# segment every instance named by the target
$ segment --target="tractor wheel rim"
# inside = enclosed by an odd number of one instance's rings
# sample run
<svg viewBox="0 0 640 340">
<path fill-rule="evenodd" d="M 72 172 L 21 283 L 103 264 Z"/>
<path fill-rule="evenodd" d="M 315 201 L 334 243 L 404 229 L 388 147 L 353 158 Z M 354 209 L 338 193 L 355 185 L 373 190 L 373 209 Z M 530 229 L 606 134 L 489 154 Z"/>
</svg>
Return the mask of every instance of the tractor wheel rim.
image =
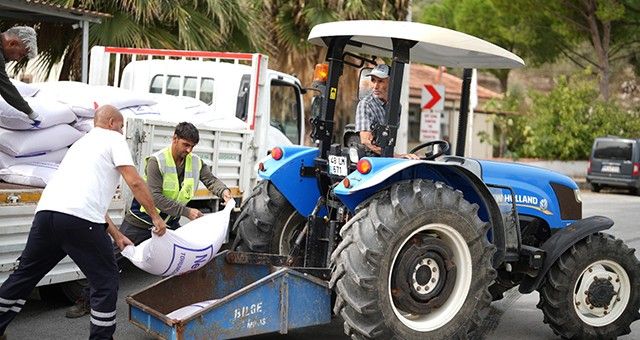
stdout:
<svg viewBox="0 0 640 340">
<path fill-rule="evenodd" d="M 414 314 L 401 310 L 394 302 L 392 294 L 392 290 L 391 273 L 389 273 L 387 295 L 393 311 L 397 318 L 406 326 L 416 331 L 423 332 L 432 331 L 441 328 L 453 319 L 458 313 L 466 300 L 471 285 L 472 277 L 472 262 L 471 253 L 463 236 L 451 226 L 443 224 L 429 224 L 419 228 L 409 235 L 403 240 L 401 245 L 395 253 L 390 268 L 394 269 L 400 253 L 404 247 L 408 246 L 408 242 L 415 235 L 422 232 L 426 232 L 430 234 L 437 235 L 441 240 L 445 242 L 453 254 L 453 261 L 457 267 L 457 270 L 454 278 L 448 278 L 455 280 L 454 286 L 446 302 L 441 306 L 433 310 L 426 314 Z"/>
<path fill-rule="evenodd" d="M 616 262 L 608 260 L 601 260 L 592 263 L 581 273 L 574 287 L 573 301 L 574 309 L 580 319 L 587 324 L 594 327 L 601 327 L 612 323 L 622 315 L 629 303 L 631 291 L 631 281 L 626 271 L 621 265 Z"/>
<path fill-rule="evenodd" d="M 296 216 L 296 212 L 292 212 L 288 217 L 282 232 L 279 239 L 278 246 L 280 255 L 289 255 L 291 248 L 292 244 L 291 243 L 293 238 L 296 233 L 297 225 L 292 222 Z"/>
</svg>

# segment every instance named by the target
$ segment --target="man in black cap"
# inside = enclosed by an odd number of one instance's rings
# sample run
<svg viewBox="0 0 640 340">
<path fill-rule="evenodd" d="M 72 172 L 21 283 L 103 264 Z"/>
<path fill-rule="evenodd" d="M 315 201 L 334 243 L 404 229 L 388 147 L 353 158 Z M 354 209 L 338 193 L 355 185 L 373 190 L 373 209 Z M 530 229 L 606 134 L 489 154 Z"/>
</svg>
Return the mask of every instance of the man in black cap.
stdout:
<svg viewBox="0 0 640 340">
<path fill-rule="evenodd" d="M 355 121 L 355 129 L 359 134 L 361 143 L 372 153 L 376 155 L 380 155 L 382 150 L 379 146 L 373 144 L 374 137 L 372 131 L 372 125 L 383 123 L 385 119 L 386 107 L 388 100 L 389 72 L 389 66 L 384 64 L 378 64 L 367 76 L 371 76 L 372 92 L 361 100 L 357 105 Z M 414 154 L 398 154 L 397 157 L 412 159 L 420 159 Z"/>
</svg>

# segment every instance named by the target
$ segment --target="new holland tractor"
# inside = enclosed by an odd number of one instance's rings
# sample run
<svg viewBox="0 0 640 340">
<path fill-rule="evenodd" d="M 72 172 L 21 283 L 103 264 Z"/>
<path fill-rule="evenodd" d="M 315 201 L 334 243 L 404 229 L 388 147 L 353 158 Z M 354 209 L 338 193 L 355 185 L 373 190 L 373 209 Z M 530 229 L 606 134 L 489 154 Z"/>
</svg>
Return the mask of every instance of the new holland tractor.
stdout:
<svg viewBox="0 0 640 340">
<path fill-rule="evenodd" d="M 345 333 L 354 338 L 405 339 L 451 339 L 474 338 L 492 300 L 500 299 L 505 291 L 517 286 L 522 294 L 538 291 L 544 320 L 559 337 L 577 339 L 610 339 L 630 332 L 630 324 L 640 317 L 640 266 L 633 249 L 604 231 L 614 224 L 609 218 L 598 216 L 583 218 L 579 188 L 573 180 L 558 173 L 526 165 L 462 158 L 471 68 L 513 68 L 525 65 L 521 58 L 493 44 L 459 32 L 419 23 L 383 21 L 348 21 L 315 25 L 309 36 L 309 42 L 327 48 L 326 80 L 317 84 L 318 95 L 313 99 L 317 114 L 312 120 L 312 135 L 317 147 L 291 146 L 275 148 L 259 166 L 259 182 L 233 226 L 237 234 L 234 249 L 283 259 L 280 264 L 304 269 L 306 273 L 328 281 L 335 294 L 333 312 L 343 318 Z M 400 113 L 400 97 L 404 68 L 410 61 L 465 69 L 456 157 L 441 155 L 449 145 L 445 140 L 428 142 L 411 151 L 425 156 L 420 160 L 393 158 Z M 391 67 L 385 122 L 372 127 L 375 143 L 383 149 L 378 157 L 363 157 L 357 148 L 345 148 L 334 139 L 334 114 L 339 82 L 344 66 L 360 68 L 376 62 L 377 58 L 388 58 Z M 423 153 L 420 149 L 436 146 L 436 152 Z"/>
</svg>

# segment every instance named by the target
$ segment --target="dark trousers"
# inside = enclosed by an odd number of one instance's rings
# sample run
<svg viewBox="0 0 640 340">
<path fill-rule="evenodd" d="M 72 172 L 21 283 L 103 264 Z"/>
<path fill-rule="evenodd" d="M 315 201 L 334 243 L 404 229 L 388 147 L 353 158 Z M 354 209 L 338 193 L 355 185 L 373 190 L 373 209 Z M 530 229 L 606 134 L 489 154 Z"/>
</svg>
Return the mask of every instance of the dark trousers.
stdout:
<svg viewBox="0 0 640 340">
<path fill-rule="evenodd" d="M 151 230 L 137 227 L 131 224 L 126 221 L 123 221 L 119 229 L 121 233 L 125 236 L 136 245 L 138 245 L 151 237 Z M 125 258 L 121 255 L 121 251 L 117 245 L 113 243 L 113 251 L 117 264 L 120 265 Z M 89 297 L 90 295 L 89 286 L 85 286 L 83 290 L 83 295 L 80 302 L 79 300 L 77 303 L 83 303 L 88 305 L 89 301 L 90 301 Z M 167 227 L 174 230 L 181 226 L 177 220 Z"/>
<path fill-rule="evenodd" d="M 20 311 L 29 295 L 39 281 L 60 261 L 68 254 L 89 280 L 91 313 L 90 326 L 90 339 L 111 339 L 116 327 L 116 307 L 118 288 L 118 272 L 112 248 L 112 242 L 105 230 L 107 224 L 98 224 L 63 213 L 48 211 L 40 211 L 35 215 L 25 248 L 21 256 L 18 267 L 9 277 L 0 288 L 0 334 L 4 334 L 5 329 Z"/>
</svg>

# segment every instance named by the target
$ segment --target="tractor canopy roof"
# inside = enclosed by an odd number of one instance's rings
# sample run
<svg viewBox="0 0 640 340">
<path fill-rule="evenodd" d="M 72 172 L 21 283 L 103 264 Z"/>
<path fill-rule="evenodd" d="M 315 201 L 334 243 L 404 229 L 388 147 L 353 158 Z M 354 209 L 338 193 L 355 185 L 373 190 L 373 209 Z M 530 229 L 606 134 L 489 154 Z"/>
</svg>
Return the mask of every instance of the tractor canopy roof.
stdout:
<svg viewBox="0 0 640 340">
<path fill-rule="evenodd" d="M 470 35 L 441 27 L 413 22 L 395 21 L 355 20 L 325 23 L 314 26 L 309 35 L 308 40 L 313 44 L 326 47 L 331 37 L 344 36 L 351 36 L 350 41 L 345 50 L 352 53 L 367 54 L 379 57 L 391 57 L 393 51 L 392 38 L 403 39 L 416 42 L 410 51 L 410 61 L 450 67 L 469 68 L 516 68 L 524 66 L 524 61 L 516 55 L 491 43 Z"/>
</svg>

